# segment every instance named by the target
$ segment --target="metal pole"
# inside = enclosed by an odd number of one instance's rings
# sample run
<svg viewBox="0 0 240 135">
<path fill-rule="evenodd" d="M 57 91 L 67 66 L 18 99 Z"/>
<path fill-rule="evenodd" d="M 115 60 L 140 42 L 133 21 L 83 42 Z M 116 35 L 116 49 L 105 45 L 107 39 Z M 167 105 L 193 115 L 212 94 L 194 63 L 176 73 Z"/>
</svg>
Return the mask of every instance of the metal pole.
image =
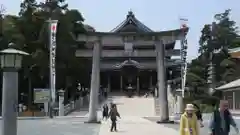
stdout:
<svg viewBox="0 0 240 135">
<path fill-rule="evenodd" d="M 18 112 L 17 114 L 18 96 L 18 73 L 17 71 L 13 71 L 9 72 L 8 71 L 4 71 L 3 74 L 3 84 L 2 89 L 3 87 L 2 104 L 2 135 L 17 135 L 17 118 Z"/>
</svg>

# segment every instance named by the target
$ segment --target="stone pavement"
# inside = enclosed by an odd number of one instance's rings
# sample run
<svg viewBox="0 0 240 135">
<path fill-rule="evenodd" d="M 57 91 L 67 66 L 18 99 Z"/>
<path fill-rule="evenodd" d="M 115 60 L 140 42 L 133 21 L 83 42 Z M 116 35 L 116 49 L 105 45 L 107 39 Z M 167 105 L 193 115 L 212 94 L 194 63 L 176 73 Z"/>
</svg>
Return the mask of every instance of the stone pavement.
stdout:
<svg viewBox="0 0 240 135">
<path fill-rule="evenodd" d="M 208 124 L 205 124 L 205 127 L 200 129 L 200 135 L 209 135 L 209 133 Z M 179 124 L 165 124 L 165 127 L 171 128 L 177 131 L 179 131 Z M 229 135 L 237 135 L 232 127 L 231 128 L 231 133 L 230 131 Z"/>
<path fill-rule="evenodd" d="M 118 119 L 118 132 L 111 132 L 109 131 L 110 125 L 110 120 L 104 121 L 100 124 L 87 124 L 83 122 L 87 120 L 87 118 L 83 117 L 66 117 L 51 119 L 47 119 L 25 120 L 18 120 L 18 135 L 112 135 L 116 134 L 123 135 L 147 135 L 145 134 L 154 135 L 158 135 L 163 133 L 165 134 L 178 135 L 178 131 L 176 130 L 172 127 L 168 127 L 164 125 L 157 124 L 155 123 L 140 117 L 127 116 L 123 116 L 122 119 Z M 0 124 L 0 132 L 1 130 L 1 122 Z M 0 134 L 1 135 L 1 131 Z"/>
<path fill-rule="evenodd" d="M 82 123 L 87 119 L 81 118 L 72 118 L 69 117 L 65 118 L 58 118 L 51 120 L 53 119 L 46 119 L 26 120 L 18 120 L 18 135 L 98 135 L 100 127 L 100 124 L 86 124 Z M 1 122 L 0 120 L 0 135 L 1 135 Z"/>
<path fill-rule="evenodd" d="M 164 125 L 157 124 L 148 120 L 144 119 L 140 117 L 128 116 L 123 116 L 121 120 L 120 118 L 118 121 L 117 127 L 118 125 L 118 132 L 111 132 L 109 131 L 110 127 L 110 120 L 106 121 L 103 121 L 102 126 L 101 124 L 99 135 L 113 135 L 117 134 L 122 135 L 158 135 L 163 134 L 163 135 L 167 134 L 172 135 L 177 135 L 179 134 L 178 131 L 171 127 L 167 127 Z"/>
<path fill-rule="evenodd" d="M 169 134 L 174 135 L 178 135 L 178 131 L 170 127 L 165 127 L 165 125 L 160 125 L 155 122 L 142 118 L 148 116 L 153 116 L 154 114 L 154 102 L 153 98 L 136 97 L 130 98 L 129 98 L 125 96 L 112 96 L 111 99 L 113 103 L 117 104 L 117 107 L 119 112 L 121 116 L 121 119 L 118 119 L 118 132 L 110 132 L 110 124 L 111 124 L 110 120 L 106 121 L 103 121 L 101 126 L 100 129 L 99 135 L 112 135 L 116 134 L 125 135 L 145 135 L 149 134 L 150 135 Z"/>
<path fill-rule="evenodd" d="M 116 134 L 123 135 L 147 135 L 145 134 L 154 135 L 166 134 L 173 135 L 179 135 L 179 124 L 155 124 L 158 119 L 156 116 L 152 117 L 153 113 L 151 109 L 153 104 L 150 99 L 146 99 L 136 97 L 134 98 L 127 98 L 123 96 L 114 96 L 109 98 L 106 102 L 112 102 L 117 104 L 120 115 L 121 115 L 121 119 L 118 120 L 118 132 L 110 132 L 110 120 L 104 121 L 100 124 L 87 124 L 83 122 L 87 121 L 88 112 L 86 111 L 75 112 L 71 115 L 63 117 L 58 117 L 54 119 L 50 119 L 46 118 L 32 120 L 30 119 L 18 120 L 18 135 L 112 135 Z M 205 128 L 201 129 L 200 135 L 208 135 L 208 123 L 209 115 L 204 116 L 204 120 Z M 236 119 L 236 123 L 240 125 L 240 119 Z M 98 113 L 99 117 L 101 117 L 101 107 Z M 0 132 L 1 130 L 1 119 L 0 121 Z M 235 135 L 232 131 L 230 135 Z"/>
</svg>

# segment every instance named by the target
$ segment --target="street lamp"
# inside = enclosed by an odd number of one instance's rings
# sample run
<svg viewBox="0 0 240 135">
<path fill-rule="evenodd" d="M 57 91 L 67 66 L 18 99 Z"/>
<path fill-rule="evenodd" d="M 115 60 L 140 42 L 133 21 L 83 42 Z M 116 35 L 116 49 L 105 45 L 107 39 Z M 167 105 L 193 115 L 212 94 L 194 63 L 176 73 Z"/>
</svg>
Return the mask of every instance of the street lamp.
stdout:
<svg viewBox="0 0 240 135">
<path fill-rule="evenodd" d="M 2 101 L 2 135 L 17 135 L 17 117 L 18 93 L 18 71 L 21 67 L 22 61 L 22 57 L 25 55 L 29 55 L 28 53 L 18 50 L 11 48 L 14 44 L 10 42 L 9 47 L 10 48 L 0 51 L 1 57 L 1 67 L 3 70 L 3 83 L 2 90 L 3 88 Z"/>
</svg>

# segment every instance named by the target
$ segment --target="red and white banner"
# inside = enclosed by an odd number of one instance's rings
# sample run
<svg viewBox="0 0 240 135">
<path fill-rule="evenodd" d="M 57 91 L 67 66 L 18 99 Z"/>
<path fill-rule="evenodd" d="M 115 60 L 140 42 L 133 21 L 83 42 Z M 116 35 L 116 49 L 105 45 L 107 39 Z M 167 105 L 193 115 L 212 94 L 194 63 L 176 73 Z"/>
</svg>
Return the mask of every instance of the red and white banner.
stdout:
<svg viewBox="0 0 240 135">
<path fill-rule="evenodd" d="M 188 19 L 182 18 L 178 19 L 180 20 L 180 26 L 181 24 L 180 28 L 184 28 L 188 27 L 187 22 L 188 24 Z"/>
<path fill-rule="evenodd" d="M 56 38 L 57 28 L 58 20 L 52 20 L 49 22 L 50 30 L 50 42 L 49 46 L 50 52 L 50 88 L 52 101 L 55 102 L 56 96 L 56 69 L 55 65 L 56 53 Z"/>
</svg>

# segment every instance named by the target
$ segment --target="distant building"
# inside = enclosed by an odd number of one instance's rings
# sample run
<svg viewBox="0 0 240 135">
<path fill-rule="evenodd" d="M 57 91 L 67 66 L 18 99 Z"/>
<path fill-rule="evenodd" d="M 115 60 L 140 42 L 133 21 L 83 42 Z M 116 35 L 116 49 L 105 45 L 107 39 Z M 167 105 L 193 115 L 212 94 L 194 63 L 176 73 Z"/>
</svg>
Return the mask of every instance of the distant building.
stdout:
<svg viewBox="0 0 240 135">
<path fill-rule="evenodd" d="M 240 79 L 238 79 L 236 80 L 221 86 L 215 89 L 218 90 L 222 91 L 222 99 L 227 100 L 229 103 L 229 108 L 235 110 L 240 110 L 240 97 L 239 99 L 240 95 Z"/>
<path fill-rule="evenodd" d="M 84 24 L 84 29 L 89 32 L 95 32 L 96 31 L 95 28 L 87 24 Z"/>
<path fill-rule="evenodd" d="M 229 104 L 229 108 L 235 110 L 240 110 L 240 97 L 239 99 L 240 95 L 240 79 L 238 79 L 223 85 L 215 89 L 215 90 L 222 91 L 222 99 L 227 100 L 228 100 Z M 230 54 L 232 58 L 240 58 L 240 47 L 237 48 L 229 49 L 229 54 Z M 238 62 L 237 64 L 239 64 Z"/>
<path fill-rule="evenodd" d="M 156 32 L 151 29 L 138 20 L 135 16 L 131 10 L 126 16 L 126 19 L 116 27 L 106 35 L 112 34 L 112 38 L 105 39 L 106 42 L 101 45 L 100 79 L 101 85 L 111 91 L 121 91 L 125 89 L 130 85 L 139 93 L 143 90 L 148 90 L 152 87 L 156 85 L 157 81 L 157 64 L 156 59 L 157 55 L 156 50 L 156 46 L 154 43 L 155 40 L 150 36 L 140 37 L 133 36 L 132 39 L 125 39 L 123 41 L 134 40 L 134 43 L 126 42 L 119 44 L 118 40 L 114 37 L 114 33 L 121 35 L 121 33 L 132 33 L 132 35 L 139 35 L 136 33 L 151 33 L 153 35 L 157 33 L 161 35 L 161 39 L 170 42 L 164 43 L 165 49 L 165 64 L 166 80 L 180 78 L 181 74 L 180 72 L 181 70 L 182 61 L 180 57 L 181 49 L 175 49 L 175 44 L 177 40 L 181 40 L 187 33 L 187 27 L 177 29 L 173 30 Z M 88 44 L 85 44 L 86 48 L 77 48 L 75 55 L 80 59 L 92 59 L 93 53 L 92 46 Z M 93 27 L 85 24 L 85 28 L 88 31 L 96 31 Z M 178 58 L 172 58 L 172 56 L 178 56 Z M 170 77 L 170 70 L 172 75 Z M 85 82 L 91 82 L 89 80 Z"/>
</svg>

